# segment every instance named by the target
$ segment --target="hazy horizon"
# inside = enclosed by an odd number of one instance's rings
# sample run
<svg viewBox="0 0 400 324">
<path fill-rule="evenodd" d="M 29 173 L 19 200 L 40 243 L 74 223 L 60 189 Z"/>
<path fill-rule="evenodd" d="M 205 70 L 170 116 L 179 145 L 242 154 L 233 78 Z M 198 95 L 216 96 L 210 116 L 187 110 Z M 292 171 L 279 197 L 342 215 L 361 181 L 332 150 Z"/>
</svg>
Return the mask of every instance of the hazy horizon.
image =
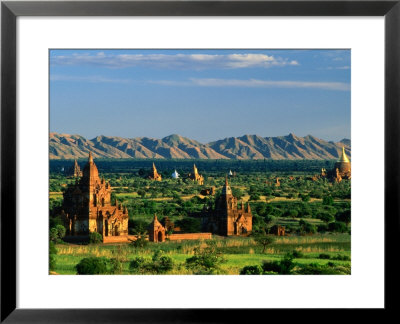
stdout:
<svg viewBox="0 0 400 324">
<path fill-rule="evenodd" d="M 240 137 L 246 134 L 268 137 L 285 136 L 292 133 L 299 137 L 311 135 L 324 140 L 337 142 L 345 138 L 351 139 L 350 101 L 351 97 L 351 85 L 350 50 L 50 50 L 50 132 L 78 134 L 88 139 L 101 135 L 128 138 L 144 137 L 161 138 L 174 134 L 205 143 L 229 137 Z"/>
</svg>

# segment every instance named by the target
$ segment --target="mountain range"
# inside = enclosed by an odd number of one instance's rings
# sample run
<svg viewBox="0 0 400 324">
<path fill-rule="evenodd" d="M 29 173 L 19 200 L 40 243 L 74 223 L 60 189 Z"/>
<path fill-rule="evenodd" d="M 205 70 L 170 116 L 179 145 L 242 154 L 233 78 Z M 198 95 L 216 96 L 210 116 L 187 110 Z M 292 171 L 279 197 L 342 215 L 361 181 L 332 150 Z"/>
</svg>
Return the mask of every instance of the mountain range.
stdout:
<svg viewBox="0 0 400 324">
<path fill-rule="evenodd" d="M 344 139 L 339 142 L 326 141 L 310 135 L 303 137 L 298 137 L 292 134 L 286 136 L 268 137 L 263 137 L 256 135 L 246 135 L 239 137 L 231 137 L 204 144 L 197 141 L 174 134 L 158 139 L 143 137 L 132 138 L 112 137 L 101 135 L 89 140 L 79 135 L 74 135 L 54 133 L 50 133 L 49 148 L 50 159 L 64 159 L 87 158 L 89 151 L 92 152 L 94 158 L 127 158 L 150 159 L 271 159 L 275 160 L 282 159 L 294 160 L 301 159 L 338 159 L 344 145 L 347 155 L 351 158 L 351 143 L 350 139 Z"/>
</svg>

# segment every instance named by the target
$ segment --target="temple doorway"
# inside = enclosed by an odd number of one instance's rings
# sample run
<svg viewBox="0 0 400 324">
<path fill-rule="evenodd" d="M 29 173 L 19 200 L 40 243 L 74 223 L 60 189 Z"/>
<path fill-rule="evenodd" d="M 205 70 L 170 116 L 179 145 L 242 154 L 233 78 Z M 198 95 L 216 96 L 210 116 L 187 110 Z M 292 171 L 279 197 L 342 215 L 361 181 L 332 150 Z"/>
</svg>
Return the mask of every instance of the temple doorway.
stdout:
<svg viewBox="0 0 400 324">
<path fill-rule="evenodd" d="M 105 220 L 105 236 L 108 236 L 108 220 Z"/>
</svg>

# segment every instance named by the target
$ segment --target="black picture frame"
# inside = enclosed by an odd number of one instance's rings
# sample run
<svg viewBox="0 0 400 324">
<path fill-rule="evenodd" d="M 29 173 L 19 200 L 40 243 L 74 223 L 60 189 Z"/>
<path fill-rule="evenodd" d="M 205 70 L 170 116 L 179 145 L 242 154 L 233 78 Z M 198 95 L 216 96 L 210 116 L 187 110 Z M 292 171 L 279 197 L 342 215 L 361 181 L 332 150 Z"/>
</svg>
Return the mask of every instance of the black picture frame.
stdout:
<svg viewBox="0 0 400 324">
<path fill-rule="evenodd" d="M 265 316 L 265 310 L 240 310 L 218 309 L 214 310 L 176 309 L 49 309 L 16 309 L 16 190 L 16 162 L 16 43 L 17 39 L 16 20 L 18 16 L 384 16 L 385 22 L 385 212 L 385 311 L 394 310 L 398 304 L 395 293 L 399 283 L 399 277 L 393 261 L 398 254 L 397 245 L 394 240 L 399 237 L 400 221 L 399 169 L 400 143 L 399 139 L 400 119 L 400 63 L 400 0 L 384 1 L 320 1 L 275 1 L 271 0 L 247 1 L 181 1 L 1 1 L 1 242 L 1 322 L 10 323 L 126 323 L 131 322 L 142 323 L 149 322 L 180 323 L 215 322 L 235 322 L 250 315 L 254 319 L 260 316 Z"/>
</svg>

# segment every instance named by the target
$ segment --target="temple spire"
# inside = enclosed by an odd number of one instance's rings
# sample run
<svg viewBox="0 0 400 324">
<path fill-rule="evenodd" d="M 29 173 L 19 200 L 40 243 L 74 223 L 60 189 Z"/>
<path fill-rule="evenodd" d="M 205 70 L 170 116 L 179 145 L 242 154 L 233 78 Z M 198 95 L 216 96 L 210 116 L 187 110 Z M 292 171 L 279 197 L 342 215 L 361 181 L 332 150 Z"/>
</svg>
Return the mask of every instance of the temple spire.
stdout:
<svg viewBox="0 0 400 324">
<path fill-rule="evenodd" d="M 93 163 L 93 157 L 91 151 L 89 153 L 89 157 L 88 161 L 89 163 Z"/>
<path fill-rule="evenodd" d="M 338 162 L 350 162 L 345 152 L 345 149 L 343 145 L 342 150 L 342 154 Z"/>
</svg>

